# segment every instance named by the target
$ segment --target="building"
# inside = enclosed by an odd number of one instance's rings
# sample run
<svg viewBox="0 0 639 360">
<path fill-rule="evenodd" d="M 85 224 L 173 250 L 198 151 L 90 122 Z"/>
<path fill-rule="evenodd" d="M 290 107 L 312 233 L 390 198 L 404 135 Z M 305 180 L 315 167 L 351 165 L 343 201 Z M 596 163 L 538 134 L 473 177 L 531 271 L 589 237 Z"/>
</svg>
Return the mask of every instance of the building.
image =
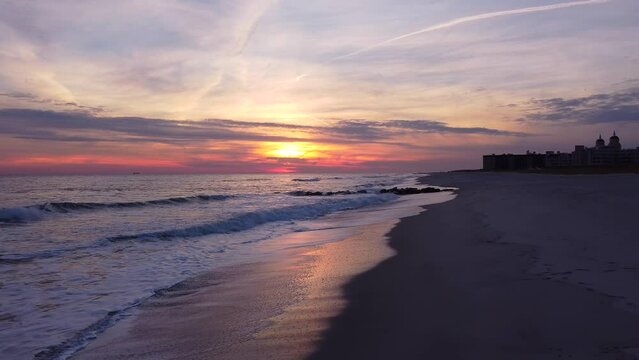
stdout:
<svg viewBox="0 0 639 360">
<path fill-rule="evenodd" d="M 580 145 L 575 146 L 575 150 L 573 153 L 573 166 L 604 166 L 623 165 L 635 163 L 639 163 L 639 147 L 634 149 L 622 149 L 619 137 L 613 131 L 613 136 L 611 136 L 607 145 L 601 136 L 596 140 L 594 147 L 590 148 Z"/>
<path fill-rule="evenodd" d="M 595 142 L 595 146 L 590 148 L 583 145 L 576 145 L 575 150 L 571 153 L 564 153 L 557 151 L 548 151 L 544 154 L 539 154 L 529 151 L 525 154 L 505 154 L 497 155 L 495 154 L 483 156 L 483 169 L 491 171 L 506 170 L 526 170 L 546 168 L 575 167 L 620 166 L 634 164 L 639 164 L 639 147 L 632 149 L 623 149 L 619 138 L 614 131 L 607 145 L 601 135 Z"/>
<path fill-rule="evenodd" d="M 483 170 L 518 170 L 542 168 L 545 167 L 545 162 L 546 156 L 543 154 L 539 154 L 529 152 L 525 154 L 521 154 L 483 155 Z"/>
<path fill-rule="evenodd" d="M 562 153 L 558 151 L 555 152 L 551 151 L 547 151 L 545 155 L 545 159 L 544 163 L 545 167 L 566 167 L 573 166 L 574 158 L 573 154 L 569 153 Z"/>
</svg>

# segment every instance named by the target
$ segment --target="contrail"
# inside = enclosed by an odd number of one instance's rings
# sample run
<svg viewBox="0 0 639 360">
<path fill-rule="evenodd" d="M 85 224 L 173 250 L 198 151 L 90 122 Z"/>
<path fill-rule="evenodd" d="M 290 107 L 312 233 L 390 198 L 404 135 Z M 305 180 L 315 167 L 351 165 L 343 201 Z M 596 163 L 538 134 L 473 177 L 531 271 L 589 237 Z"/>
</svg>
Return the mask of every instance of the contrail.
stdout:
<svg viewBox="0 0 639 360">
<path fill-rule="evenodd" d="M 354 56 L 397 41 L 403 39 L 421 34 L 432 32 L 456 26 L 461 24 L 500 17 L 520 14 L 542 12 L 573 7 L 605 3 L 613 0 L 582 0 L 576 1 L 539 6 L 508 10 L 480 14 L 458 18 L 442 23 L 438 24 L 409 33 L 392 38 L 383 41 L 344 55 L 332 58 L 329 62 L 333 62 Z"/>
</svg>

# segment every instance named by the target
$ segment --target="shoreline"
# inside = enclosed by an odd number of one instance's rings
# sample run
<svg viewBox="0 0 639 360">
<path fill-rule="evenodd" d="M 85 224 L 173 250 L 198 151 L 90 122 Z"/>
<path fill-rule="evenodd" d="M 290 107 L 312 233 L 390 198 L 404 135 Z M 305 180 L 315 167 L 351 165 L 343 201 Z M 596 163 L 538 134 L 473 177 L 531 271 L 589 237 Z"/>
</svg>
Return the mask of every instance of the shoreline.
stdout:
<svg viewBox="0 0 639 360">
<path fill-rule="evenodd" d="M 229 281 L 225 291 L 212 279 L 215 286 L 201 287 L 154 305 L 150 311 L 98 339 L 73 359 L 162 359 L 185 357 L 196 359 L 386 359 L 390 358 L 495 359 L 575 358 L 580 359 L 639 359 L 639 260 L 634 259 L 639 244 L 635 245 L 632 218 L 639 208 L 628 196 L 637 180 L 633 175 L 587 176 L 547 176 L 538 174 L 470 173 L 439 173 L 420 179 L 430 185 L 459 188 L 455 200 L 421 208 L 412 214 L 376 227 L 362 226 L 364 232 L 340 241 L 301 248 L 293 246 L 280 260 L 237 269 L 236 275 L 254 283 L 268 300 L 287 299 L 275 307 L 234 281 Z M 251 318 L 250 306 L 261 303 L 272 312 Z M 369 254 L 361 254 L 362 245 L 374 245 Z M 220 308 L 227 309 L 228 318 L 220 320 Z M 585 215 L 596 215 L 597 221 L 582 221 Z M 237 323 L 241 325 L 235 330 L 220 325 Z M 308 232 L 321 238 L 323 230 Z M 346 221 L 357 221 L 357 215 Z"/>
<path fill-rule="evenodd" d="M 416 177 L 411 174 L 345 174 L 337 177 L 330 174 L 308 176 L 299 174 L 277 175 L 257 175 L 184 176 L 171 179 L 158 176 L 143 182 L 124 177 L 75 178 L 70 182 L 64 179 L 34 178 L 22 182 L 8 181 L 8 193 L 2 197 L 3 209 L 18 213 L 19 222 L 0 221 L 3 228 L 0 266 L 4 269 L 0 280 L 5 300 L 0 319 L 4 326 L 0 334 L 0 353 L 9 358 L 64 358 L 82 347 L 86 340 L 94 339 L 122 317 L 130 317 L 138 305 L 154 294 L 194 276 L 228 265 L 263 260 L 270 255 L 254 250 L 286 233 L 307 231 L 319 227 L 315 223 L 336 213 L 397 201 L 397 195 L 377 193 L 384 184 L 413 183 Z M 308 183 L 294 180 L 301 176 L 314 180 Z M 305 196 L 308 190 L 324 196 Z M 30 210 L 44 214 L 33 219 Z M 32 195 L 28 198 L 22 197 L 24 190 Z M 326 242 L 334 239 L 319 239 L 316 243 Z"/>
<path fill-rule="evenodd" d="M 123 320 L 107 330 L 71 358 L 76 359 L 109 359 L 125 357 L 133 359 L 192 358 L 240 359 L 263 358 L 267 355 L 279 359 L 300 359 L 310 354 L 328 326 L 328 320 L 338 314 L 345 304 L 340 288 L 356 274 L 366 271 L 393 254 L 384 237 L 401 218 L 424 211 L 417 204 L 450 200 L 454 195 L 441 193 L 404 199 L 396 205 L 388 204 L 347 212 L 321 220 L 322 224 L 315 230 L 293 233 L 256 245 L 262 247 L 276 247 L 283 251 L 260 262 L 234 265 L 206 273 L 187 282 L 174 293 L 152 299 L 141 306 L 135 315 Z M 350 234 L 341 239 L 345 230 Z M 326 241 L 333 238 L 341 240 Z"/>
<path fill-rule="evenodd" d="M 404 219 L 389 233 L 390 245 L 397 253 L 369 271 L 354 278 L 344 289 L 349 306 L 331 322 L 331 326 L 309 360 L 328 359 L 541 359 L 567 358 L 584 359 L 636 359 L 639 355 L 639 320 L 636 270 L 639 263 L 630 256 L 587 248 L 578 253 L 574 248 L 583 248 L 586 240 L 592 248 L 614 244 L 598 244 L 600 233 L 612 233 L 617 236 L 617 253 L 635 249 L 632 223 L 627 223 L 639 206 L 619 197 L 634 189 L 637 178 L 615 175 L 600 183 L 603 177 L 547 177 L 542 175 L 468 173 L 435 174 L 427 179 L 429 184 L 459 187 L 458 196 L 454 201 L 441 204 L 424 213 Z M 587 204 L 595 200 L 602 201 L 601 207 L 620 205 L 618 216 L 597 212 L 597 203 Z M 575 227 L 592 209 L 600 218 L 598 222 Z M 609 288 L 613 276 L 620 287 Z M 614 257 L 617 271 L 610 271 Z M 624 229 L 615 229 L 615 225 L 625 225 Z"/>
</svg>

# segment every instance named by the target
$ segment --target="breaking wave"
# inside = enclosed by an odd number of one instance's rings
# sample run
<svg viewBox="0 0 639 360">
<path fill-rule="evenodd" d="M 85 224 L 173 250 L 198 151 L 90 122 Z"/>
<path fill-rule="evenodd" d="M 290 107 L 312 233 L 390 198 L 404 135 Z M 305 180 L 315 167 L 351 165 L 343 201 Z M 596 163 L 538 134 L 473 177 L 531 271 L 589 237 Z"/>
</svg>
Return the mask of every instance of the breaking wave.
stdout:
<svg viewBox="0 0 639 360">
<path fill-rule="evenodd" d="M 74 333 L 68 338 L 59 344 L 50 346 L 40 351 L 34 355 L 34 360 L 55 360 L 71 358 L 75 354 L 86 347 L 89 343 L 106 330 L 118 322 L 132 315 L 132 311 L 147 301 L 153 298 L 170 297 L 174 297 L 186 295 L 194 291 L 193 279 L 187 279 L 166 287 L 162 287 L 154 290 L 150 295 L 136 300 L 119 309 L 110 311 L 101 318 L 83 329 Z"/>
<path fill-rule="evenodd" d="M 7 254 L 0 256 L 0 264 L 14 264 L 30 262 L 37 259 L 44 259 L 58 257 L 70 252 L 86 251 L 93 249 L 106 247 L 117 243 L 129 241 L 135 242 L 164 241 L 179 239 L 184 239 L 216 234 L 226 234 L 249 230 L 258 226 L 273 222 L 311 220 L 338 211 L 355 209 L 370 205 L 381 204 L 396 198 L 395 194 L 383 194 L 350 199 L 327 199 L 318 203 L 285 207 L 273 209 L 242 213 L 228 219 L 182 228 L 135 234 L 119 235 L 101 239 L 92 244 L 69 247 L 30 253 L 16 254 Z"/>
<path fill-rule="evenodd" d="M 175 197 L 163 199 L 143 201 L 104 203 L 98 202 L 51 202 L 23 207 L 0 209 L 0 222 L 20 223 L 39 220 L 48 214 L 57 213 L 68 213 L 78 211 L 85 211 L 105 209 L 112 209 L 135 208 L 150 206 L 173 205 L 177 205 L 195 202 L 222 201 L 232 197 L 224 195 L 195 195 L 197 196 L 179 197 Z"/>
<path fill-rule="evenodd" d="M 291 206 L 267 210 L 243 213 L 229 219 L 216 222 L 177 229 L 128 235 L 121 235 L 108 238 L 110 242 L 129 241 L 139 241 L 170 240 L 176 238 L 189 238 L 208 235 L 238 232 L 250 229 L 271 222 L 286 221 L 309 220 L 338 211 L 360 208 L 365 206 L 384 203 L 396 197 L 387 194 L 348 199 L 328 200 L 313 204 Z"/>
<path fill-rule="evenodd" d="M 141 299 L 129 305 L 122 309 L 109 312 L 99 320 L 82 330 L 77 332 L 65 341 L 57 345 L 51 346 L 35 354 L 34 360 L 48 360 L 67 359 L 77 352 L 85 347 L 91 340 L 95 339 L 98 335 L 117 322 L 129 315 L 129 311 L 139 306 L 145 299 Z"/>
</svg>

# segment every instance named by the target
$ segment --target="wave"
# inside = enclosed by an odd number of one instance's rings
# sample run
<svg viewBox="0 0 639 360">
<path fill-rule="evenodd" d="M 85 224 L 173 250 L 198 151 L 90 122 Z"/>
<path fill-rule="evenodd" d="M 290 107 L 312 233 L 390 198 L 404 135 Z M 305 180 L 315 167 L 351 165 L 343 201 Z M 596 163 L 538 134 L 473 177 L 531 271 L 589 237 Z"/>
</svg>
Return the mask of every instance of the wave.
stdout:
<svg viewBox="0 0 639 360">
<path fill-rule="evenodd" d="M 130 311 L 138 307 L 143 301 L 149 298 L 145 298 L 137 301 L 119 310 L 110 311 L 102 318 L 81 331 L 79 331 L 63 342 L 57 345 L 50 346 L 34 355 L 34 360 L 48 360 L 67 359 L 87 346 L 89 342 L 93 340 L 107 329 L 122 319 L 130 315 Z"/>
<path fill-rule="evenodd" d="M 118 322 L 132 315 L 132 312 L 141 305 L 152 299 L 167 297 L 177 297 L 190 294 L 197 290 L 198 286 L 197 279 L 192 278 L 188 278 L 172 285 L 153 290 L 151 294 L 138 299 L 130 303 L 119 309 L 110 311 L 98 320 L 85 328 L 74 333 L 70 337 L 58 344 L 50 346 L 40 351 L 34 355 L 34 360 L 52 360 L 67 359 L 71 358 L 80 351 L 88 346 L 90 342 L 97 338 L 98 336 Z"/>
<path fill-rule="evenodd" d="M 21 207 L 17 208 L 6 208 L 0 209 L 0 223 L 4 222 L 7 223 L 20 223 L 24 222 L 35 221 L 41 219 L 44 215 L 42 211 L 36 208 L 32 207 Z"/>
<path fill-rule="evenodd" d="M 282 221 L 290 221 L 309 220 L 338 211 L 354 209 L 370 205 L 383 203 L 395 198 L 395 195 L 386 194 L 350 199 L 327 200 L 312 204 L 290 206 L 281 208 L 244 213 L 228 219 L 216 222 L 177 229 L 128 235 L 122 235 L 108 238 L 110 242 L 168 240 L 178 238 L 189 238 L 217 234 L 232 233 L 247 230 L 268 223 Z"/>
<path fill-rule="evenodd" d="M 223 201 L 231 197 L 224 195 L 195 195 L 197 196 L 177 197 L 145 201 L 123 202 L 104 203 L 98 202 L 51 202 L 23 207 L 0 209 L 0 222 L 19 223 L 39 220 L 48 214 L 55 213 L 67 213 L 79 211 L 110 209 L 135 208 L 149 206 L 176 205 L 194 202 Z"/>
<path fill-rule="evenodd" d="M 322 180 L 319 178 L 295 178 L 290 181 L 301 182 L 318 182 Z"/>
<path fill-rule="evenodd" d="M 223 232 L 229 232 L 245 230 L 268 222 L 302 220 L 312 219 L 332 212 L 363 207 L 368 205 L 381 204 L 397 197 L 393 195 L 385 194 L 356 199 L 333 199 L 316 204 L 290 206 L 277 209 L 245 213 L 228 220 L 181 229 L 152 233 L 114 237 L 110 241 L 150 239 L 168 239 L 174 237 L 190 237 Z M 178 282 L 172 285 L 155 289 L 148 296 L 144 296 L 133 301 L 119 309 L 110 311 L 101 318 L 84 328 L 72 334 L 65 340 L 56 345 L 49 346 L 35 354 L 34 359 L 41 360 L 68 359 L 85 347 L 106 330 L 125 318 L 129 317 L 136 308 L 154 298 L 183 296 L 193 292 L 198 286 L 197 280 L 190 278 Z M 105 246 L 104 241 L 94 246 Z"/>
<path fill-rule="evenodd" d="M 185 239 L 208 235 L 234 233 L 251 229 L 271 222 L 309 220 L 335 212 L 340 211 L 360 208 L 366 206 L 384 203 L 396 198 L 395 194 L 380 194 L 364 197 L 354 198 L 326 199 L 318 203 L 285 207 L 268 210 L 263 210 L 238 214 L 237 216 L 225 220 L 182 228 L 153 232 L 112 236 L 99 240 L 95 243 L 30 253 L 16 254 L 5 254 L 0 256 L 0 264 L 14 264 L 27 263 L 39 259 L 45 259 L 63 256 L 68 253 L 97 249 L 128 241 L 136 242 L 159 241 L 166 241 L 176 239 Z"/>
<path fill-rule="evenodd" d="M 78 251 L 95 249 L 104 245 L 102 242 L 97 244 L 81 245 L 69 247 L 55 249 L 45 250 L 37 252 L 17 254 L 6 254 L 0 256 L 0 264 L 16 264 L 27 263 L 33 261 L 37 259 L 45 259 L 57 257 L 63 254 L 71 252 L 76 252 Z"/>
<path fill-rule="evenodd" d="M 122 192 L 126 190 L 123 188 L 83 188 L 67 187 L 65 188 L 64 188 L 59 189 L 63 191 L 76 192 L 100 192 L 98 193 L 107 192 Z"/>
<path fill-rule="evenodd" d="M 53 258 L 59 257 L 69 253 L 75 253 L 85 251 L 86 253 L 79 256 L 86 256 L 95 255 L 96 248 L 97 249 L 103 248 L 114 245 L 110 237 L 106 239 L 102 239 L 93 243 L 68 247 L 18 254 L 10 254 L 0 255 L 0 265 L 3 264 L 12 265 L 33 262 L 31 261 Z M 219 247 L 211 252 L 224 253 L 227 249 L 224 247 Z"/>
</svg>

